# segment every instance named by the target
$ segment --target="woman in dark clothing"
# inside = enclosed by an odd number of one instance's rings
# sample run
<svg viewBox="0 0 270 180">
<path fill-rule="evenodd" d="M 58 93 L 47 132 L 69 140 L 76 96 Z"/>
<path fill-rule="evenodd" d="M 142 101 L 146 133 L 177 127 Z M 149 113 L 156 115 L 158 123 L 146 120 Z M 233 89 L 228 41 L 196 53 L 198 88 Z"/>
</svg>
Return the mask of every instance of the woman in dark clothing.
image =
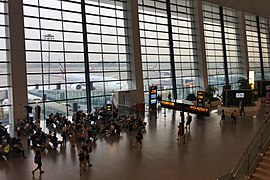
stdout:
<svg viewBox="0 0 270 180">
<path fill-rule="evenodd" d="M 41 154 L 40 150 L 36 150 L 36 153 L 34 159 L 34 163 L 38 165 L 36 169 L 32 171 L 33 177 L 36 170 L 37 171 L 39 168 L 40 174 L 44 173 L 45 172 L 41 170 L 42 165 Z"/>
</svg>

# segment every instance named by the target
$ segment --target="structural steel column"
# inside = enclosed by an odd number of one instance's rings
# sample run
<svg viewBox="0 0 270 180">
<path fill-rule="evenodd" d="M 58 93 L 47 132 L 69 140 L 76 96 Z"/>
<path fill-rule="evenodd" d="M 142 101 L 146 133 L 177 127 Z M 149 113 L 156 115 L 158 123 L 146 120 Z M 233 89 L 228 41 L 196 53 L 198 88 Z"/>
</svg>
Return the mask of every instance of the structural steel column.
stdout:
<svg viewBox="0 0 270 180">
<path fill-rule="evenodd" d="M 221 27 L 222 41 L 223 53 L 224 65 L 225 79 L 225 83 L 228 88 L 229 85 L 229 80 L 228 71 L 227 58 L 226 47 L 225 32 L 224 24 L 223 11 L 223 7 L 221 6 L 219 7 L 220 13 L 220 19 Z"/>
<path fill-rule="evenodd" d="M 208 76 L 207 65 L 206 56 L 205 43 L 204 32 L 203 15 L 202 4 L 202 0 L 194 0 L 194 25 L 195 23 L 194 34 L 198 35 L 196 37 L 195 43 L 196 42 L 197 53 L 198 61 L 198 67 L 199 81 L 200 89 L 205 90 L 208 85 Z"/>
<path fill-rule="evenodd" d="M 9 48 L 8 60 L 10 60 L 10 77 L 9 81 L 12 88 L 12 93 L 10 101 L 12 102 L 13 110 L 13 114 L 14 124 L 17 124 L 17 119 L 22 119 L 26 117 L 25 109 L 24 106 L 28 105 L 27 88 L 26 66 L 25 43 L 24 23 L 23 10 L 23 0 L 8 0 L 8 7 L 9 29 L 9 34 L 8 36 L 10 41 L 9 42 L 7 48 Z"/>
<path fill-rule="evenodd" d="M 261 75 L 261 80 L 265 80 L 264 73 L 263 58 L 262 51 L 261 36 L 260 27 L 260 23 L 259 16 L 256 16 L 257 29 L 258 35 L 259 52 L 260 59 Z"/>
<path fill-rule="evenodd" d="M 238 18 L 239 30 L 240 40 L 241 44 L 239 44 L 241 56 L 242 58 L 242 70 L 244 77 L 248 78 L 249 65 L 248 56 L 247 40 L 246 33 L 245 15 L 244 12 L 240 11 L 238 11 Z"/>
<path fill-rule="evenodd" d="M 166 0 L 166 6 L 168 22 L 168 32 L 169 42 L 170 56 L 171 72 L 172 80 L 173 90 L 172 88 L 173 92 L 173 99 L 176 100 L 177 98 L 176 80 L 175 69 L 174 52 L 173 42 L 172 27 L 172 25 L 170 4 L 170 0 Z"/>
<path fill-rule="evenodd" d="M 82 21 L 83 39 L 84 56 L 85 74 L 86 89 L 87 103 L 87 113 L 90 113 L 92 108 L 91 107 L 91 91 L 90 78 L 89 63 L 88 48 L 87 31 L 86 21 L 85 6 L 85 0 L 81 0 L 81 5 L 82 17 Z"/>
<path fill-rule="evenodd" d="M 131 87 L 130 87 L 133 91 L 132 95 L 128 96 L 130 102 L 134 100 L 134 103 L 140 102 L 144 102 L 144 89 L 143 80 L 141 52 L 140 35 L 139 25 L 138 8 L 138 1 L 136 0 L 127 0 L 127 23 L 127 33 L 128 37 L 130 58 L 131 72 Z"/>
</svg>

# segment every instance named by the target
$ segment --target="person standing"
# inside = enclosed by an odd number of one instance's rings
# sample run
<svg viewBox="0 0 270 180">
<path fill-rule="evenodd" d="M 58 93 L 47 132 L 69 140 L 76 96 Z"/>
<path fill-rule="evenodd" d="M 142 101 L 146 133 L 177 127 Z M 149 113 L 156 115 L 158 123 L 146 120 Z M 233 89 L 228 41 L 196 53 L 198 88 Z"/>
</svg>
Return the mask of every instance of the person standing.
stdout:
<svg viewBox="0 0 270 180">
<path fill-rule="evenodd" d="M 67 139 L 67 127 L 65 124 L 64 127 L 62 129 L 62 134 L 61 132 L 62 140 L 63 144 L 66 145 Z"/>
<path fill-rule="evenodd" d="M 170 102 L 171 100 L 171 93 L 169 91 L 168 98 Z"/>
<path fill-rule="evenodd" d="M 183 136 L 185 132 L 184 133 L 185 128 L 184 130 L 185 120 L 185 116 L 184 111 L 181 111 L 180 114 L 180 120 L 182 129 L 181 134 L 182 132 L 181 136 Z"/>
<path fill-rule="evenodd" d="M 178 127 L 177 125 L 178 130 L 177 135 L 178 136 L 177 139 L 181 144 L 182 141 L 182 131 L 183 131 L 182 127 L 182 123 L 180 121 Z"/>
<path fill-rule="evenodd" d="M 225 113 L 223 108 L 222 111 L 220 123 L 221 124 L 222 120 L 224 123 L 225 119 Z"/>
<path fill-rule="evenodd" d="M 71 127 L 71 135 L 70 142 L 73 148 L 74 147 L 75 147 L 77 135 L 76 125 L 74 123 Z"/>
<path fill-rule="evenodd" d="M 45 172 L 41 169 L 42 167 L 42 163 L 41 154 L 40 150 L 36 150 L 36 153 L 34 159 L 34 163 L 38 165 L 34 171 L 33 169 L 32 173 L 33 177 L 36 170 L 37 171 L 39 168 L 40 174 L 44 173 Z"/>
<path fill-rule="evenodd" d="M 185 128 L 187 129 L 188 126 L 190 130 L 190 125 L 192 121 L 192 117 L 188 112 L 187 117 L 186 127 Z"/>
<path fill-rule="evenodd" d="M 242 112 L 243 113 L 245 117 L 244 105 L 242 101 L 239 102 L 240 110 L 240 116 L 242 116 Z"/>
<path fill-rule="evenodd" d="M 264 122 L 267 123 L 269 119 L 269 113 L 267 111 L 264 116 Z"/>
</svg>

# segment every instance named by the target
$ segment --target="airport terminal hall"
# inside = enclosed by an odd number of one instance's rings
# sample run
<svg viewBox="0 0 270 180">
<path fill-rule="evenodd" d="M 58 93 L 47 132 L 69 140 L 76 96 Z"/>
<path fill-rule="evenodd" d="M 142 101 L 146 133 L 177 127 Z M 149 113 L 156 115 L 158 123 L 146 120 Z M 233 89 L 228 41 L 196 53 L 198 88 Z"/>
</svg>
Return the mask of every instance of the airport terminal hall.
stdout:
<svg viewBox="0 0 270 180">
<path fill-rule="evenodd" d="M 0 180 L 185 180 L 270 180 L 270 0 L 0 0 Z"/>
</svg>

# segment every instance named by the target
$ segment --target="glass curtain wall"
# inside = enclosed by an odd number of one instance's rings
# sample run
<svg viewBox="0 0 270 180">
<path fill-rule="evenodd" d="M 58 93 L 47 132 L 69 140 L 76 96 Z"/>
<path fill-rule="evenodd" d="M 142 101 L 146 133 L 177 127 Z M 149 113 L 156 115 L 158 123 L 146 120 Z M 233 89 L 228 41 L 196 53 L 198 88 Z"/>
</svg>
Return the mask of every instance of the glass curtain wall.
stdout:
<svg viewBox="0 0 270 180">
<path fill-rule="evenodd" d="M 76 109 L 78 103 L 84 105 L 87 97 L 83 87 L 85 83 L 84 74 L 84 64 L 82 27 L 81 23 L 82 19 L 81 14 L 81 7 L 80 3 L 54 0 L 24 0 L 24 14 L 25 34 L 26 54 L 27 72 L 28 92 L 29 104 L 34 103 L 38 98 L 39 104 L 43 109 L 43 113 L 46 117 L 51 113 L 59 113 L 66 115 L 72 113 L 72 105 Z"/>
<path fill-rule="evenodd" d="M 128 89 L 131 80 L 130 77 L 130 69 L 129 50 L 127 32 L 127 22 L 126 0 L 106 0 L 92 1 L 86 1 L 86 12 L 88 47 L 89 54 L 90 80 L 92 88 L 91 95 L 92 99 L 91 99 L 93 107 L 103 106 L 105 102 L 111 100 L 111 95 L 115 90 Z"/>
<path fill-rule="evenodd" d="M 11 95 L 10 74 L 10 60 L 8 57 L 9 50 L 8 41 L 8 30 L 9 32 L 8 20 L 7 11 L 8 7 L 7 2 L 8 1 L 4 0 L 0 2 L 0 120 L 3 124 L 7 124 L 10 122 L 11 112 Z"/>
<path fill-rule="evenodd" d="M 174 54 L 175 68 L 176 78 L 177 96 L 182 99 L 187 97 L 188 94 L 192 93 L 196 94 L 199 86 L 198 81 L 198 60 L 196 52 L 194 22 L 194 17 L 193 6 L 192 1 L 188 0 L 173 0 L 170 5 L 172 17 L 172 26 L 173 38 Z"/>
<path fill-rule="evenodd" d="M 144 84 L 145 98 L 146 103 L 148 103 L 148 97 L 149 87 L 152 85 L 156 85 L 158 88 L 158 94 L 162 94 L 162 98 L 166 100 L 168 93 L 172 93 L 172 79 L 170 59 L 169 41 L 168 30 L 168 21 L 166 7 L 166 0 L 138 0 L 139 7 L 139 15 L 141 50 L 142 59 L 143 75 Z"/>
<path fill-rule="evenodd" d="M 243 70 L 242 63 L 242 59 L 240 49 L 240 41 L 238 21 L 237 11 L 229 8 L 223 8 L 224 26 L 225 37 L 226 49 L 227 62 L 229 78 L 229 82 L 231 85 L 232 89 L 237 89 L 239 88 L 237 82 L 241 76 L 242 77 L 243 77 L 242 68 Z"/>
<path fill-rule="evenodd" d="M 172 78 L 176 78 L 176 86 L 178 99 L 186 98 L 187 94 L 194 93 L 199 86 L 198 81 L 198 62 L 196 52 L 193 14 L 193 5 L 191 1 L 183 0 L 178 0 L 170 1 L 169 7 L 171 12 L 172 34 L 174 58 L 175 73 L 175 77 L 172 77 L 169 41 L 168 23 L 169 19 L 167 15 L 167 7 L 166 0 L 153 1 L 151 0 L 139 0 L 139 15 L 140 25 L 141 45 L 143 68 L 145 95 L 146 103 L 148 98 L 148 88 L 152 85 L 157 85 L 160 93 L 165 100 L 170 92 L 172 95 Z"/>
<path fill-rule="evenodd" d="M 255 80 L 260 80 L 262 79 L 261 70 L 260 58 L 259 49 L 258 30 L 257 28 L 256 17 L 255 15 L 247 14 L 245 16 L 246 28 L 247 46 L 248 53 L 249 69 L 250 70 L 255 72 Z"/>
<path fill-rule="evenodd" d="M 35 99 L 39 99 L 39 104 L 42 108 L 45 115 L 58 112 L 64 115 L 69 115 L 78 110 L 86 111 L 87 107 L 86 87 L 85 56 L 83 43 L 82 14 L 81 0 L 24 0 L 24 18 L 25 24 L 27 72 L 29 104 L 34 104 Z M 116 90 L 127 88 L 130 80 L 130 71 L 128 45 L 126 34 L 126 2 L 122 0 L 87 0 L 85 6 L 86 11 L 87 41 L 86 39 L 88 49 L 91 95 L 91 101 L 92 108 L 104 106 L 111 93 Z"/>
<path fill-rule="evenodd" d="M 261 40 L 262 50 L 263 58 L 263 62 L 264 74 L 265 80 L 270 80 L 270 48 L 269 25 L 269 21 L 267 19 L 260 17 L 260 26 Z"/>
<path fill-rule="evenodd" d="M 205 44 L 206 56 L 208 75 L 208 83 L 209 85 L 213 85 L 217 88 L 219 89 L 219 93 L 223 92 L 222 91 L 222 88 L 225 84 L 225 79 L 224 60 L 222 42 L 222 36 L 220 20 L 220 13 L 219 6 L 213 4 L 207 3 L 203 3 L 203 20 L 204 26 Z"/>
</svg>

